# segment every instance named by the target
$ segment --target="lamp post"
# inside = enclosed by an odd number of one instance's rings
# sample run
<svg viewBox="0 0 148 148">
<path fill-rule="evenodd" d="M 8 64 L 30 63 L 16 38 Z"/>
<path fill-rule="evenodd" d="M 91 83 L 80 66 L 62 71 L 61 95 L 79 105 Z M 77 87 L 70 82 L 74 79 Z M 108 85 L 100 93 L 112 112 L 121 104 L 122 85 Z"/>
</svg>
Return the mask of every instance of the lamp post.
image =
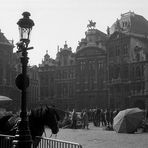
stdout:
<svg viewBox="0 0 148 148">
<path fill-rule="evenodd" d="M 31 148 L 32 146 L 32 140 L 29 128 L 27 113 L 27 103 L 26 90 L 29 85 L 29 79 L 27 75 L 27 65 L 28 63 L 27 50 L 32 49 L 34 48 L 32 47 L 28 47 L 30 40 L 30 35 L 33 25 L 34 27 L 34 21 L 29 18 L 30 14 L 29 12 L 25 12 L 21 15 L 23 15 L 23 19 L 22 17 L 17 23 L 19 28 L 20 40 L 17 44 L 18 51 L 16 51 L 21 53 L 21 58 L 22 69 L 22 73 L 18 75 L 15 82 L 16 82 L 16 86 L 21 90 L 21 112 L 20 114 L 21 120 L 18 125 L 18 129 L 16 133 L 15 138 L 13 141 L 13 148 Z"/>
</svg>

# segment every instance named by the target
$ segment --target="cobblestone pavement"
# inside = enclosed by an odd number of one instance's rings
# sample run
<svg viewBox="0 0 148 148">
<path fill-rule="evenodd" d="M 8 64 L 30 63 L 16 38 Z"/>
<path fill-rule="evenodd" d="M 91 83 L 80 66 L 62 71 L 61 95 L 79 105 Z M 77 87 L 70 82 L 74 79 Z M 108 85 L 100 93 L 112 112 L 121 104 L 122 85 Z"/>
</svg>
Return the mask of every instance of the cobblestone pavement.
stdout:
<svg viewBox="0 0 148 148">
<path fill-rule="evenodd" d="M 57 136 L 57 139 L 69 141 L 75 142 L 81 144 L 83 148 L 148 148 L 148 133 L 132 134 L 121 134 L 117 133 L 114 131 L 106 131 L 99 127 L 94 127 L 93 124 L 90 123 L 89 130 L 85 129 L 60 129 L 60 130 Z M 51 132 L 49 130 L 45 130 L 48 132 L 46 132 L 47 136 L 50 136 Z"/>
</svg>

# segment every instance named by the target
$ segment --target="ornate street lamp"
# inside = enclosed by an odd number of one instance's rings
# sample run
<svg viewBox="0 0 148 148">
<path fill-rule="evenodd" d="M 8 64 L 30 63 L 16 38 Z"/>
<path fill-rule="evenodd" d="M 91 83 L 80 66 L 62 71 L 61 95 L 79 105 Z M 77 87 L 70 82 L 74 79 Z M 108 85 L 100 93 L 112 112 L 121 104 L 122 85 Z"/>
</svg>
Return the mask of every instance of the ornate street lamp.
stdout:
<svg viewBox="0 0 148 148">
<path fill-rule="evenodd" d="M 29 18 L 30 14 L 29 12 L 25 12 L 21 15 L 23 15 L 23 19 L 22 17 L 17 23 L 19 28 L 20 40 L 17 44 L 18 51 L 16 52 L 21 52 L 21 59 L 22 69 L 22 73 L 17 76 L 16 81 L 16 85 L 21 91 L 21 112 L 20 114 L 21 120 L 19 124 L 18 129 L 16 133 L 15 138 L 13 141 L 13 148 L 31 148 L 32 146 L 32 140 L 30 132 L 28 123 L 27 110 L 27 105 L 26 90 L 29 85 L 29 79 L 27 75 L 27 65 L 28 63 L 27 50 L 32 49 L 34 48 L 32 47 L 28 47 L 30 40 L 30 35 L 33 25 L 34 27 L 34 21 Z"/>
</svg>

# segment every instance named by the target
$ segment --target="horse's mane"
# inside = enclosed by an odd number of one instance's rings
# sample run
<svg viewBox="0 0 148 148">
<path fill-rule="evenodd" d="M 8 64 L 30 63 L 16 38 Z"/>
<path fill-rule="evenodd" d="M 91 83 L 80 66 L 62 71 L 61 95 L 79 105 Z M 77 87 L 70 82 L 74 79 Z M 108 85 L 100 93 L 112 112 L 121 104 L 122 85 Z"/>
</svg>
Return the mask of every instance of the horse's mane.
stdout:
<svg viewBox="0 0 148 148">
<path fill-rule="evenodd" d="M 30 118 L 30 116 L 34 118 L 38 118 L 44 115 L 45 111 L 45 108 L 41 107 L 39 108 L 31 109 L 31 111 L 29 115 Z"/>
<path fill-rule="evenodd" d="M 45 107 L 42 106 L 31 110 L 30 114 L 28 115 L 34 118 L 43 118 L 43 117 L 46 113 L 48 107 L 48 109 L 49 113 L 53 114 L 53 112 L 56 116 L 58 121 L 60 120 L 60 118 L 58 114 L 54 108 L 53 107 L 43 106 Z"/>
<path fill-rule="evenodd" d="M 44 108 L 34 108 L 36 109 L 32 109 L 28 115 L 29 123 L 29 125 L 31 133 L 33 140 L 35 137 L 36 136 L 42 136 L 42 134 L 44 130 L 43 118 L 45 110 Z"/>
</svg>

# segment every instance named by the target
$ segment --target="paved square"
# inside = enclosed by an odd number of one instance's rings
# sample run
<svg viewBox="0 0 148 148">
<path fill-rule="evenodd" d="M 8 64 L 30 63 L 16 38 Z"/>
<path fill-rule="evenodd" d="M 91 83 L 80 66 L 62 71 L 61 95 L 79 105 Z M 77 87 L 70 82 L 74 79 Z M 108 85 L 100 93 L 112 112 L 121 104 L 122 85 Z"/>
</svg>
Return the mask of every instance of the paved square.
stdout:
<svg viewBox="0 0 148 148">
<path fill-rule="evenodd" d="M 103 130 L 103 129 L 98 127 L 94 127 L 92 123 L 90 123 L 89 130 L 85 129 L 60 129 L 60 130 L 57 136 L 57 139 L 63 140 L 70 141 L 74 142 L 79 143 L 84 147 L 82 148 L 147 148 L 148 146 L 148 133 L 132 134 L 125 134 L 117 133 L 114 131 L 109 131 Z M 49 137 L 51 133 L 50 130 L 45 130 L 47 131 L 46 133 L 48 137 Z M 54 139 L 54 136 L 53 137 Z"/>
</svg>

